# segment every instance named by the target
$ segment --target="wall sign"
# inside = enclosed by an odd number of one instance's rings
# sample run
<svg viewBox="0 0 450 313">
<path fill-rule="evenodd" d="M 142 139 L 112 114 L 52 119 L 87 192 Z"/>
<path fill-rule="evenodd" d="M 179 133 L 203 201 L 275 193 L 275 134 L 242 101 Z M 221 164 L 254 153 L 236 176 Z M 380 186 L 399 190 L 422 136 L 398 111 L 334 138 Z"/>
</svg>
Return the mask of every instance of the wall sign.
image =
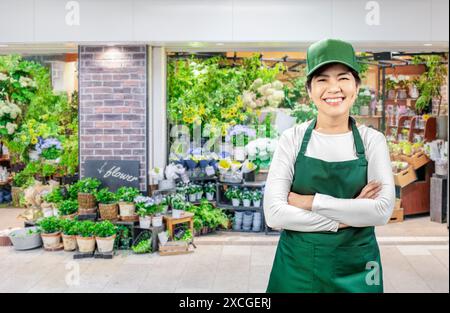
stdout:
<svg viewBox="0 0 450 313">
<path fill-rule="evenodd" d="M 108 187 L 111 191 L 115 192 L 118 188 L 123 186 L 139 188 L 139 161 L 106 160 L 86 160 L 85 165 L 85 177 L 93 177 L 99 179 L 102 183 L 102 187 Z"/>
</svg>

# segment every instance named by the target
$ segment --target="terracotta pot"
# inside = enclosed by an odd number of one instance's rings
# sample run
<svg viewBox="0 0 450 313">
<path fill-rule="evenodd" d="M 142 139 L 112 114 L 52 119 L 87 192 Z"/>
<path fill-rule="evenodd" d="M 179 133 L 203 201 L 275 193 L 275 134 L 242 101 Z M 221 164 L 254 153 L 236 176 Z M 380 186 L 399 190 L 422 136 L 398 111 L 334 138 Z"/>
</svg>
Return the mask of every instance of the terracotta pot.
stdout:
<svg viewBox="0 0 450 313">
<path fill-rule="evenodd" d="M 95 250 L 95 246 L 96 242 L 95 237 L 86 237 L 76 236 L 76 239 L 79 251 L 83 253 L 87 253 L 94 252 Z"/>
<path fill-rule="evenodd" d="M 45 233 L 41 233 L 42 241 L 43 239 L 44 248 L 49 249 L 55 249 L 59 247 L 60 247 L 61 241 L 61 232 L 56 232 L 54 233 L 47 234 Z"/>
<path fill-rule="evenodd" d="M 96 237 L 97 247 L 99 252 L 104 253 L 112 252 L 114 248 L 114 243 L 116 236 L 117 235 L 112 235 L 114 236 L 106 237 L 107 238 L 101 237 Z"/>
<path fill-rule="evenodd" d="M 129 216 L 133 216 L 135 213 L 135 204 L 132 202 L 119 202 L 120 216 L 125 217 Z"/>
<path fill-rule="evenodd" d="M 72 251 L 76 250 L 77 246 L 76 236 L 74 235 L 68 235 L 62 234 L 63 243 L 64 247 L 64 251 Z"/>
</svg>

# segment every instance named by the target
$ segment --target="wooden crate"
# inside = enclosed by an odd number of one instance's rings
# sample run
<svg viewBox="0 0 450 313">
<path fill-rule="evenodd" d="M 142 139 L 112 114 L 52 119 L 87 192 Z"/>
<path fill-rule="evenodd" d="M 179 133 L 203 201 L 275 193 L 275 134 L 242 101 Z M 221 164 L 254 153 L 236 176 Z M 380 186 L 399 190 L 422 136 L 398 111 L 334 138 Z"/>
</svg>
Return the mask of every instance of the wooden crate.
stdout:
<svg viewBox="0 0 450 313">
<path fill-rule="evenodd" d="M 398 173 L 394 174 L 394 179 L 395 185 L 403 188 L 404 187 L 412 183 L 417 180 L 417 177 L 415 171 L 412 167 L 413 166 L 408 166 L 408 168 Z"/>
<path fill-rule="evenodd" d="M 170 255 L 174 255 L 192 253 L 193 251 L 189 249 L 189 243 L 186 241 L 171 241 L 159 246 L 159 254 L 163 256 Z"/>
<path fill-rule="evenodd" d="M 418 152 L 411 156 L 401 155 L 400 158 L 401 160 L 406 162 L 410 164 L 414 170 L 415 170 L 425 165 L 431 161 L 424 152 Z"/>
</svg>

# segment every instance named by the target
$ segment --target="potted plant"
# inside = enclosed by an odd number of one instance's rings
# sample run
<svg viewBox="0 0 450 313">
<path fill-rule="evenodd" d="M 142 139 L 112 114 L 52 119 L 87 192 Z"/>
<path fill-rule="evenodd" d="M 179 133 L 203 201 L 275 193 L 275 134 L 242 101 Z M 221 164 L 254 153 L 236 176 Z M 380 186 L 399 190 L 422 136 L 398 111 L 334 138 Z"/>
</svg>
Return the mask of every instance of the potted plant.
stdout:
<svg viewBox="0 0 450 313">
<path fill-rule="evenodd" d="M 94 178 L 87 177 L 78 181 L 74 185 L 76 186 L 78 203 L 79 205 L 79 210 L 81 214 L 95 213 L 96 209 L 96 202 L 95 195 L 101 183 L 98 179 Z"/>
<path fill-rule="evenodd" d="M 119 204 L 120 216 L 123 217 L 130 217 L 135 215 L 135 203 L 133 202 L 135 198 L 141 194 L 139 190 L 135 188 L 131 187 L 120 187 L 116 193 L 118 201 L 119 199 Z"/>
<path fill-rule="evenodd" d="M 198 190 L 196 186 L 192 184 L 187 188 L 187 192 L 189 199 L 190 202 L 196 202 L 197 200 L 197 194 Z"/>
<path fill-rule="evenodd" d="M 259 190 L 254 190 L 252 194 L 253 206 L 256 207 L 260 207 L 262 196 L 262 192 Z"/>
<path fill-rule="evenodd" d="M 117 197 L 114 193 L 109 191 L 108 188 L 103 188 L 96 193 L 95 196 L 98 203 L 98 207 L 100 212 L 100 216 L 102 220 L 118 220 L 118 210 Z"/>
<path fill-rule="evenodd" d="M 14 249 L 19 251 L 24 250 L 28 250 L 37 248 L 42 246 L 42 238 L 40 234 L 40 228 L 35 226 L 33 227 L 29 227 L 11 231 L 9 237 L 14 247 Z"/>
<path fill-rule="evenodd" d="M 58 208 L 60 203 L 64 200 L 64 196 L 62 193 L 60 188 L 54 188 L 52 191 L 44 195 L 43 198 L 44 201 L 50 205 L 49 210 L 44 210 L 44 208 L 43 207 L 43 211 L 45 217 L 48 213 L 48 216 L 53 216 L 51 215 L 57 216 L 59 213 Z"/>
<path fill-rule="evenodd" d="M 106 220 L 95 224 L 94 229 L 95 237 L 97 245 L 98 251 L 102 253 L 108 253 L 113 251 L 117 231 L 117 227 L 109 221 Z"/>
<path fill-rule="evenodd" d="M 216 191 L 216 184 L 214 183 L 207 183 L 204 188 L 204 193 L 205 191 L 207 200 L 211 201 L 214 200 L 214 194 Z"/>
<path fill-rule="evenodd" d="M 75 227 L 77 236 L 76 237 L 79 252 L 86 253 L 91 253 L 95 251 L 95 243 L 96 243 L 94 235 L 95 223 L 91 221 L 88 220 L 84 221 L 80 221 L 76 222 L 76 226 Z"/>
<path fill-rule="evenodd" d="M 201 200 L 201 199 L 203 195 L 203 189 L 201 185 L 196 185 L 195 188 L 196 186 L 197 196 L 197 200 Z"/>
<path fill-rule="evenodd" d="M 62 239 L 63 241 L 64 250 L 67 251 L 72 251 L 76 250 L 77 246 L 76 235 L 77 235 L 77 231 L 76 227 L 77 225 L 77 221 L 70 219 L 61 220 Z"/>
<path fill-rule="evenodd" d="M 240 204 L 240 199 L 241 191 L 236 187 L 229 187 L 224 194 L 226 198 L 232 201 L 232 205 L 237 208 Z"/>
<path fill-rule="evenodd" d="M 152 219 L 151 214 L 147 209 L 146 207 L 142 207 L 138 209 L 137 210 L 137 214 L 139 217 L 139 224 L 140 228 L 147 229 L 148 229 L 151 227 L 151 223 Z"/>
<path fill-rule="evenodd" d="M 43 219 L 38 222 L 38 225 L 41 231 L 41 235 L 44 246 L 44 248 L 49 249 L 58 249 L 61 244 L 61 225 L 60 221 L 57 217 L 51 216 L 53 217 L 48 217 Z"/>
<path fill-rule="evenodd" d="M 152 226 L 155 227 L 161 227 L 163 223 L 163 217 L 162 213 L 164 210 L 164 205 L 162 204 L 155 204 L 152 208 Z"/>
<path fill-rule="evenodd" d="M 69 200 L 64 200 L 59 203 L 58 206 L 58 213 L 61 217 L 63 219 L 72 219 L 77 215 L 78 207 L 78 202 L 75 200 L 67 199 Z"/>
<path fill-rule="evenodd" d="M 20 203 L 20 195 L 23 194 L 24 189 L 34 184 L 34 178 L 27 173 L 23 171 L 22 172 L 16 173 L 14 175 L 12 181 L 11 193 L 12 195 L 12 202 L 14 207 L 19 207 Z"/>
<path fill-rule="evenodd" d="M 241 198 L 243 201 L 243 206 L 245 207 L 249 207 L 251 206 L 252 196 L 252 192 L 250 190 L 246 189 L 244 189 L 244 190 L 241 194 Z"/>
</svg>

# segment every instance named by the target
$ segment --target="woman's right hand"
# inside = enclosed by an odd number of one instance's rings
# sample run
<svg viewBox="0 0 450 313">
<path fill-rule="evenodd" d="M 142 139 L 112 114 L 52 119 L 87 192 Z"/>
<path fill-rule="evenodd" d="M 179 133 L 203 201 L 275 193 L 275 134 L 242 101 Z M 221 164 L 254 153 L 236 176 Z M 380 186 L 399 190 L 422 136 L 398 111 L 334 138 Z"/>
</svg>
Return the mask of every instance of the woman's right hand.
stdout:
<svg viewBox="0 0 450 313">
<path fill-rule="evenodd" d="M 382 185 L 380 182 L 375 181 L 371 181 L 363 188 L 361 192 L 356 199 L 374 199 L 377 197 L 378 197 L 379 192 L 381 191 Z"/>
</svg>

